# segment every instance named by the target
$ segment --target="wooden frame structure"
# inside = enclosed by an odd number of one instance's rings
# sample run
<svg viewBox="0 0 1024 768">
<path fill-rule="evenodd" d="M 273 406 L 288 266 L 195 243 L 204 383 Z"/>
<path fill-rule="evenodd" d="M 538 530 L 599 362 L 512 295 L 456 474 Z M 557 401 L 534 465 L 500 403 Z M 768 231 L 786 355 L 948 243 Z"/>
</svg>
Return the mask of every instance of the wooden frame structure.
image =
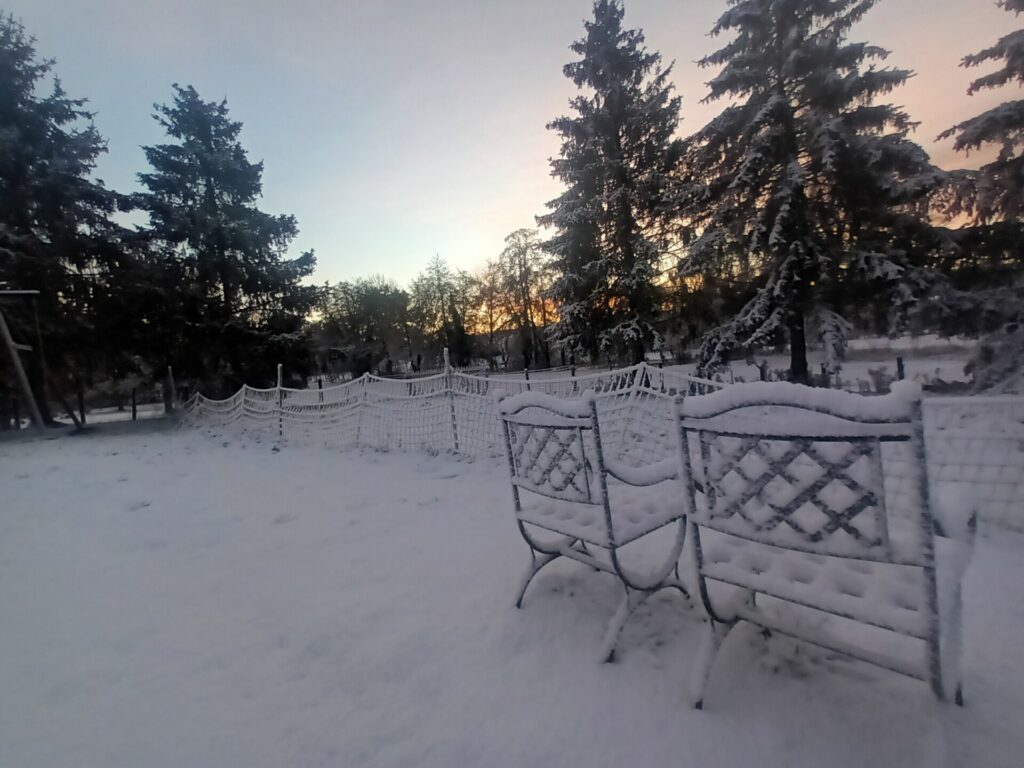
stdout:
<svg viewBox="0 0 1024 768">
<path fill-rule="evenodd" d="M 44 422 L 20 357 L 20 352 L 33 352 L 33 346 L 15 342 L 12 336 L 1 306 L 0 307 L 0 335 L 7 349 L 22 394 L 28 406 L 31 419 L 34 426 L 38 429 L 44 428 Z M 0 300 L 11 298 L 34 297 L 40 295 L 38 290 L 6 290 L 0 289 Z"/>
</svg>

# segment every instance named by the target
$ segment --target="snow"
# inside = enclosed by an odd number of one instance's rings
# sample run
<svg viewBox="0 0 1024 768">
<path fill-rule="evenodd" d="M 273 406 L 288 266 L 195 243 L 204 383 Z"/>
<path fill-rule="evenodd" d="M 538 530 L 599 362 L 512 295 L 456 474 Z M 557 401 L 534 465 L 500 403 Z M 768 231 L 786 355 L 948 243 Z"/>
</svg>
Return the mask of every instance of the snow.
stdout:
<svg viewBox="0 0 1024 768">
<path fill-rule="evenodd" d="M 817 411 L 859 421 L 886 421 L 910 420 L 910 402 L 921 397 L 921 387 L 910 381 L 895 382 L 890 394 L 870 398 L 842 391 L 811 387 L 783 382 L 759 382 L 736 384 L 700 397 L 684 398 L 682 405 L 683 417 L 702 418 L 713 417 L 731 410 L 762 405 L 792 407 Z"/>
<path fill-rule="evenodd" d="M 540 408 L 550 410 L 568 418 L 585 419 L 591 417 L 595 396 L 593 391 L 587 391 L 581 397 L 572 400 L 556 397 L 539 392 L 524 392 L 504 398 L 500 401 L 499 412 L 506 415 L 511 415 L 528 408 Z"/>
<path fill-rule="evenodd" d="M 207 438 L 194 432 L 106 434 L 101 429 L 87 436 L 0 443 L 0 607 L 0 765 L 93 767 L 468 766 L 901 766 L 931 765 L 937 748 L 948 765 L 1006 767 L 1024 754 L 1024 659 L 1018 649 L 1024 626 L 1024 535 L 983 526 L 965 584 L 964 662 L 967 708 L 938 707 L 923 684 L 743 626 L 726 639 L 708 686 L 705 712 L 690 710 L 686 682 L 706 624 L 673 593 L 650 598 L 626 625 L 616 664 L 595 662 L 604 629 L 622 594 L 614 579 L 574 563 L 554 563 L 537 577 L 520 612 L 511 606 L 529 552 L 517 535 L 504 461 L 393 453 L 344 452 Z"/>
</svg>

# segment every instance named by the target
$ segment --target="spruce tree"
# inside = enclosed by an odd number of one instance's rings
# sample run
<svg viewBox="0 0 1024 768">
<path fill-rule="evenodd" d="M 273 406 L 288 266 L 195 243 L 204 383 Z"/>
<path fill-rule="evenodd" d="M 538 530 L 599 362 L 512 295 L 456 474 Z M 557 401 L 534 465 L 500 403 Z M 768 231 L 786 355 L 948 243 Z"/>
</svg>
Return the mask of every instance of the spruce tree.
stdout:
<svg viewBox="0 0 1024 768">
<path fill-rule="evenodd" d="M 658 335 L 654 325 L 659 309 L 658 273 L 667 242 L 667 226 L 671 212 L 665 202 L 680 144 L 674 137 L 678 121 L 679 102 L 668 79 L 672 67 L 662 67 L 660 55 L 646 50 L 641 30 L 622 29 L 623 7 L 617 0 L 598 0 L 593 5 L 594 20 L 585 22 L 586 35 L 569 48 L 581 58 L 566 65 L 563 72 L 582 92 L 569 102 L 575 114 L 558 118 L 547 126 L 562 138 L 560 157 L 551 159 L 552 174 L 566 185 L 566 192 L 547 204 L 550 212 L 537 218 L 540 225 L 556 230 L 546 246 L 553 256 L 554 281 L 551 294 L 560 308 L 554 335 L 572 348 L 585 350 L 595 357 L 600 349 L 639 361 Z"/>
<path fill-rule="evenodd" d="M 876 2 L 872 0 L 729 0 L 730 7 L 716 22 L 711 35 L 734 34 L 726 45 L 698 62 L 703 67 L 722 67 L 710 83 L 706 102 L 727 98 L 734 102 L 690 139 L 686 168 L 690 181 L 681 208 L 693 239 L 680 265 L 682 275 L 734 280 L 751 292 L 749 300 L 735 316 L 703 337 L 700 366 L 705 374 L 726 363 L 732 351 L 787 339 L 791 349 L 790 378 L 808 382 L 807 331 L 821 339 L 834 368 L 842 354 L 850 319 L 862 301 L 892 309 L 896 318 L 905 312 L 928 282 L 919 253 L 935 244 L 923 210 L 928 196 L 942 178 L 921 148 L 906 137 L 915 125 L 901 108 L 878 101 L 912 76 L 909 70 L 877 66 L 889 53 L 873 45 L 846 41 L 850 30 Z"/>
<path fill-rule="evenodd" d="M 109 353 L 97 304 L 105 293 L 112 266 L 120 259 L 120 229 L 110 221 L 120 198 L 92 176 L 98 158 L 107 148 L 94 125 L 84 99 L 70 98 L 53 72 L 54 61 L 37 57 L 34 40 L 14 17 L 0 13 L 0 288 L 38 290 L 38 319 L 53 382 L 67 374 L 82 378 Z M 22 340 L 34 340 L 35 319 L 27 304 L 5 304 L 5 311 Z M 48 418 L 44 378 L 39 355 L 33 353 L 28 371 L 44 418 Z"/>
<path fill-rule="evenodd" d="M 967 214 L 977 226 L 999 221 L 1024 221 L 1024 98 L 1004 102 L 954 126 L 940 134 L 939 139 L 955 138 L 954 150 L 967 153 L 992 146 L 998 149 L 997 156 L 973 174 L 967 174 L 949 211 L 952 215 Z M 974 80 L 968 88 L 968 95 L 1014 83 L 1024 85 L 1024 29 L 1018 29 L 1004 36 L 992 46 L 980 52 L 964 57 L 962 66 L 972 68 L 991 62 L 1000 62 L 1000 68 Z M 1024 0 L 1001 0 L 998 5 L 1017 14 L 1024 13 Z"/>
<path fill-rule="evenodd" d="M 284 362 L 296 373 L 306 367 L 306 344 L 301 331 L 319 289 L 300 284 L 316 266 L 312 251 L 289 259 L 286 250 L 297 233 L 296 219 L 289 215 L 270 215 L 256 207 L 262 192 L 262 163 L 251 163 L 239 140 L 242 124 L 230 119 L 226 101 L 205 102 L 192 86 L 175 86 L 171 105 L 155 105 L 155 118 L 174 142 L 143 148 L 152 170 L 138 175 L 145 192 L 136 195 L 136 204 L 150 216 L 144 235 L 149 239 L 154 257 L 161 260 L 175 282 L 166 307 L 177 314 L 166 321 L 181 334 L 167 347 L 172 362 L 185 374 L 228 389 L 243 381 L 251 384 L 271 381 L 276 362 Z"/>
<path fill-rule="evenodd" d="M 1020 275 L 1024 259 L 1024 99 L 1008 100 L 944 131 L 938 139 L 954 139 L 954 150 L 965 153 L 993 148 L 996 155 L 977 170 L 955 172 L 940 198 L 940 207 L 950 220 L 967 217 L 969 224 L 955 233 L 960 249 L 949 280 L 928 307 L 947 332 L 989 332 L 970 368 L 978 390 L 1024 391 L 1024 310 L 1024 278 Z M 996 61 L 998 68 L 972 81 L 967 94 L 1024 82 L 1024 29 L 1018 29 L 1000 38 L 993 46 L 963 58 L 962 66 L 972 68 Z M 1024 13 L 1024 0 L 1001 0 L 998 5 L 1016 15 Z"/>
</svg>

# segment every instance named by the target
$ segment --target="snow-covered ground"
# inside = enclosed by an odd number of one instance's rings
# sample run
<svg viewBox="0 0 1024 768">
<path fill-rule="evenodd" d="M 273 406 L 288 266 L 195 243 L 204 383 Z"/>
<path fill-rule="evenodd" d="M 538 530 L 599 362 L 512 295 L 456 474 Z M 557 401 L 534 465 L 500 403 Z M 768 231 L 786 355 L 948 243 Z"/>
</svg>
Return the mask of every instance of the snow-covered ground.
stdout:
<svg viewBox="0 0 1024 768">
<path fill-rule="evenodd" d="M 31 767 L 334 766 L 882 766 L 1017 766 L 1024 751 L 1024 535 L 983 526 L 966 583 L 965 709 L 935 705 L 921 683 L 744 628 L 731 635 L 716 664 L 703 713 L 686 707 L 686 681 L 701 629 L 701 616 L 674 594 L 657 595 L 627 624 L 617 664 L 600 664 L 595 656 L 620 592 L 611 577 L 558 562 L 538 576 L 521 611 L 512 608 L 513 592 L 529 556 L 513 525 L 509 487 L 501 461 L 390 453 L 347 453 L 208 438 L 196 433 L 160 432 L 108 435 L 101 429 L 83 436 L 0 444 L 0 766 Z"/>
<path fill-rule="evenodd" d="M 131 406 L 126 406 L 123 410 L 113 407 L 101 408 L 87 411 L 87 425 L 112 422 L 131 421 Z M 137 420 L 159 418 L 165 414 L 163 403 L 145 403 L 137 406 Z M 71 419 L 67 414 L 55 413 L 56 419 L 62 423 L 73 424 Z"/>
</svg>

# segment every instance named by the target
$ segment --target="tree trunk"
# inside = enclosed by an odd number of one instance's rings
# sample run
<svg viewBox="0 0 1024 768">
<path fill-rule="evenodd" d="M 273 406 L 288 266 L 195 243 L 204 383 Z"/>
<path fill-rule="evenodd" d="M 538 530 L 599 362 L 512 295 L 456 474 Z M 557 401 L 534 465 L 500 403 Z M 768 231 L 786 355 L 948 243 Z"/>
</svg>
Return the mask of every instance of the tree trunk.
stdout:
<svg viewBox="0 0 1024 768">
<path fill-rule="evenodd" d="M 638 338 L 631 343 L 632 363 L 635 365 L 644 362 L 646 350 L 645 345 L 642 339 Z"/>
<path fill-rule="evenodd" d="M 795 383 L 809 384 L 810 381 L 806 350 L 806 339 L 803 313 L 797 309 L 790 312 L 789 330 L 791 354 L 790 371 L 790 380 Z"/>
</svg>

